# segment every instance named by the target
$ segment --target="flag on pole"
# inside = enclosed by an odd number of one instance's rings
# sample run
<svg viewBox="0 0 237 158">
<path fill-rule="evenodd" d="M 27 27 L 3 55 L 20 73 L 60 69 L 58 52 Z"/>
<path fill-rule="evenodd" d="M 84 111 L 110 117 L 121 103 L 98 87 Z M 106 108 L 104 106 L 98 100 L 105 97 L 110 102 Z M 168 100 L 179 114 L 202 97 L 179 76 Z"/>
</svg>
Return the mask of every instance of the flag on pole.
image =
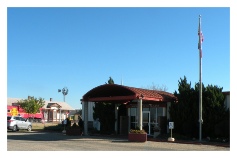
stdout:
<svg viewBox="0 0 237 158">
<path fill-rule="evenodd" d="M 199 21 L 198 35 L 199 37 L 198 48 L 200 51 L 200 58 L 202 58 L 202 42 L 204 41 L 204 37 L 202 32 L 201 29 L 201 21 Z"/>
</svg>

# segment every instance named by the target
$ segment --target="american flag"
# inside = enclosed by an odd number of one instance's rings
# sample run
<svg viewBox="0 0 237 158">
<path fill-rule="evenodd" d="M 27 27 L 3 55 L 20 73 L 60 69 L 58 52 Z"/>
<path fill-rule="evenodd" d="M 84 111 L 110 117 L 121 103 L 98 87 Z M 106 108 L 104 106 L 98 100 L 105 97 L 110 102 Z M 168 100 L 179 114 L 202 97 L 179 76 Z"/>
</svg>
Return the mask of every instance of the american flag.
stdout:
<svg viewBox="0 0 237 158">
<path fill-rule="evenodd" d="M 199 24 L 198 35 L 199 37 L 198 48 L 200 51 L 200 58 L 202 58 L 202 47 L 201 47 L 203 40 L 204 42 L 204 37 L 202 32 L 200 28 L 200 26 Z"/>
</svg>

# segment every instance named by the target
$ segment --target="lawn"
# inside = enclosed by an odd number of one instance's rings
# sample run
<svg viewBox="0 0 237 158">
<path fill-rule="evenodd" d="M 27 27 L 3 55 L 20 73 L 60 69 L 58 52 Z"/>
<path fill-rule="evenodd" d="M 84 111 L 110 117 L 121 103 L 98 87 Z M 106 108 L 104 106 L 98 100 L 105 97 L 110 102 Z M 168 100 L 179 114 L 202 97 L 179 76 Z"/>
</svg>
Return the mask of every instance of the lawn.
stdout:
<svg viewBox="0 0 237 158">
<path fill-rule="evenodd" d="M 41 123 L 37 122 L 35 123 L 36 122 L 32 123 L 32 129 L 33 131 L 38 130 L 36 131 L 40 130 L 44 130 L 45 126 L 46 128 L 50 127 L 54 127 L 58 126 L 58 122 Z"/>
</svg>

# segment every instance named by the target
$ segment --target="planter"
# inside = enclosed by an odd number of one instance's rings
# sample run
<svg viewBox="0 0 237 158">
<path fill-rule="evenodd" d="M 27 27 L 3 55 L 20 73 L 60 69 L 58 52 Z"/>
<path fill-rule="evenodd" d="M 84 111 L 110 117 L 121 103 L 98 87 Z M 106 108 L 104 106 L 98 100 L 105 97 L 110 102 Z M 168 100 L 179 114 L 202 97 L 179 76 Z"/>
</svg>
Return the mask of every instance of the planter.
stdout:
<svg viewBox="0 0 237 158">
<path fill-rule="evenodd" d="M 147 133 L 129 133 L 128 136 L 128 140 L 132 142 L 146 142 L 147 140 Z"/>
<path fill-rule="evenodd" d="M 66 135 L 74 136 L 78 136 L 82 135 L 82 133 L 81 129 L 75 128 L 77 129 L 71 128 L 66 130 Z"/>
</svg>

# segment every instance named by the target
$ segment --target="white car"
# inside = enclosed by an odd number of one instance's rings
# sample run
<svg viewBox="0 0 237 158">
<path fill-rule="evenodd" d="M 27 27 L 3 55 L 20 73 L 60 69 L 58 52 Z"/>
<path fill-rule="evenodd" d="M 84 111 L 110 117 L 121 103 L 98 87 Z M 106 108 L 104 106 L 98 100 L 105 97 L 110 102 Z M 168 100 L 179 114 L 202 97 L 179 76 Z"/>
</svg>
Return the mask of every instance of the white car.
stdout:
<svg viewBox="0 0 237 158">
<path fill-rule="evenodd" d="M 13 132 L 17 131 L 21 130 L 19 129 L 30 131 L 32 130 L 32 125 L 30 121 L 29 123 L 29 121 L 25 119 L 20 116 L 7 116 L 7 129 L 10 130 L 15 131 Z"/>
</svg>

